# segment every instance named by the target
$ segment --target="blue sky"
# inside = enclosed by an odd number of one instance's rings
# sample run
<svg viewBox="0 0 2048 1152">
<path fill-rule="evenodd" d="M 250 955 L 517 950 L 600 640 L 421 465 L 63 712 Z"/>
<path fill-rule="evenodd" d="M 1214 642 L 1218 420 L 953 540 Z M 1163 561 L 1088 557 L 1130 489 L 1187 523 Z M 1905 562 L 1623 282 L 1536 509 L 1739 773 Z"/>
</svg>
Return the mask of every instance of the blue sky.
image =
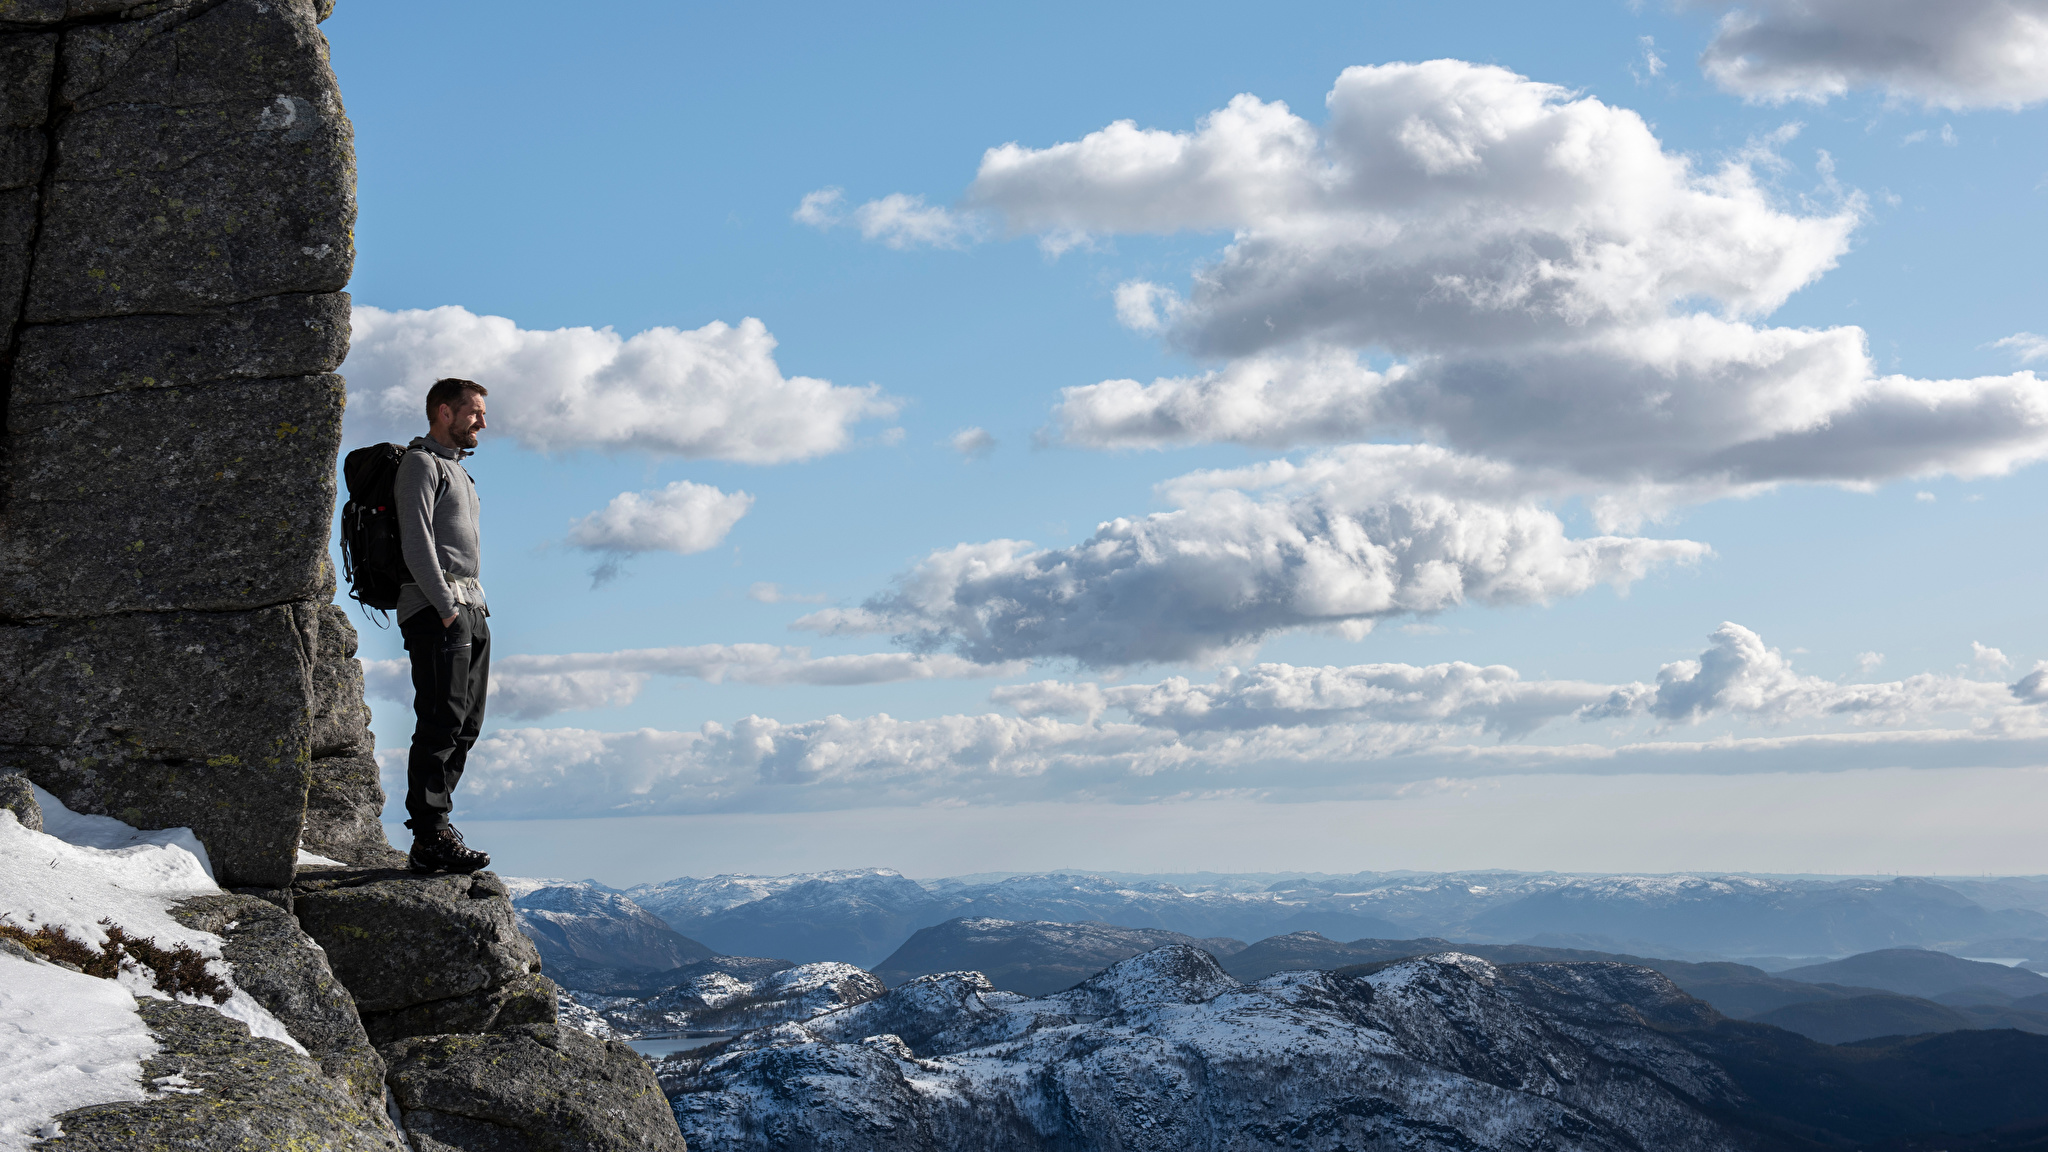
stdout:
<svg viewBox="0 0 2048 1152">
<path fill-rule="evenodd" d="M 610 5 L 568 29 L 556 9 L 345 2 L 327 23 L 361 165 L 350 442 L 412 434 L 408 406 L 443 371 L 484 380 L 497 424 L 476 459 L 501 687 L 457 817 L 509 870 L 638 878 L 878 864 L 937 874 L 1004 867 L 1521 868 L 2039 871 L 2044 731 L 2031 695 L 2008 690 L 2048 654 L 2037 589 L 2048 398 L 2025 361 L 2044 352 L 2045 88 L 1999 55 L 2037 5 L 1982 1 L 1922 28 L 1912 6 L 1413 5 L 912 7 Z M 373 688 L 394 683 L 397 635 L 363 629 Z M 402 702 L 372 699 L 387 760 L 410 729 Z M 1928 46 L 1905 60 L 1867 48 L 1872 30 Z M 1090 538 L 1172 562 L 1088 560 Z M 1214 560 L 1273 546 L 1275 567 Z"/>
</svg>

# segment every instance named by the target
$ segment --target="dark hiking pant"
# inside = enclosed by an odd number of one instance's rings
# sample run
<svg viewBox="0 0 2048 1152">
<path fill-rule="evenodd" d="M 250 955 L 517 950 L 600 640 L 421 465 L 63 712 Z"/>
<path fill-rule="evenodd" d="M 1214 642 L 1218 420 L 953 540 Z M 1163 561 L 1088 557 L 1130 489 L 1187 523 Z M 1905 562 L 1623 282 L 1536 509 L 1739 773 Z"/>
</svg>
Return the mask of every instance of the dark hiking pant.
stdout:
<svg viewBox="0 0 2048 1152">
<path fill-rule="evenodd" d="M 405 807 L 416 836 L 447 825 L 453 794 L 463 774 L 467 754 L 478 738 L 484 716 L 490 653 L 490 636 L 485 609 L 460 605 L 454 623 L 444 628 L 433 607 L 424 608 L 401 622 L 400 629 L 410 658 L 415 698 L 416 725 L 410 749 Z"/>
</svg>

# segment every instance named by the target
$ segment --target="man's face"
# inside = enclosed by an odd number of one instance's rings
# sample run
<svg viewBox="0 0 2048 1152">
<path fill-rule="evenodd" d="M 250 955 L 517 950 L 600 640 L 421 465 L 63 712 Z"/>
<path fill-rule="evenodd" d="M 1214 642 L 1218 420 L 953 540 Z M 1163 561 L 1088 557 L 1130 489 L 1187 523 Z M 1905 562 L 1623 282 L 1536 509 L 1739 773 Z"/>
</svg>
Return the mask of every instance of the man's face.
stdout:
<svg viewBox="0 0 2048 1152">
<path fill-rule="evenodd" d="M 446 442 L 455 447 L 467 450 L 476 449 L 478 442 L 478 433 L 487 427 L 485 397 L 473 393 L 466 393 L 462 404 L 456 405 L 444 405 L 442 411 L 449 413 Z"/>
</svg>

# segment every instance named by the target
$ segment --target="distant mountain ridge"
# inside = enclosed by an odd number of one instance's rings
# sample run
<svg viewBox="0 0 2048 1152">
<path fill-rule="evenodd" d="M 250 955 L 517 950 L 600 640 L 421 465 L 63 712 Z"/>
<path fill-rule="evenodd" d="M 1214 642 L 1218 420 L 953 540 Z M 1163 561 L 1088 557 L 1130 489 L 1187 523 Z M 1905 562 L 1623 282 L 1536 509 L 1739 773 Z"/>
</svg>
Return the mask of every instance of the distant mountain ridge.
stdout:
<svg viewBox="0 0 2048 1152">
<path fill-rule="evenodd" d="M 1601 945 L 1597 950 L 1699 959 L 1773 955 L 1836 956 L 1891 947 L 1932 947 L 1995 939 L 2048 941 L 2048 913 L 2011 903 L 2031 896 L 2032 887 L 1977 882 L 1975 887 L 2010 906 L 1989 908 L 1948 884 L 1924 879 L 1776 880 L 1720 875 L 1576 875 L 1499 872 L 1416 874 L 1365 873 L 1276 879 L 1217 875 L 1194 887 L 1136 876 L 1059 872 L 916 882 L 891 869 L 869 868 L 778 876 L 725 875 L 635 886 L 623 893 L 678 932 L 721 953 L 786 956 L 801 962 L 832 960 L 875 966 L 918 931 L 959 917 L 1108 924 L 1171 931 L 1190 937 L 1255 940 L 1307 930 L 1333 940 L 1442 938 L 1502 944 L 1552 936 Z"/>
<path fill-rule="evenodd" d="M 873 970 L 891 988 L 924 976 L 948 972 L 975 971 L 985 975 L 994 989 L 1034 997 L 1065 991 L 1121 961 L 1169 944 L 1192 945 L 1220 958 L 1245 948 L 1242 941 L 1214 938 L 1200 940 L 1163 929 L 1131 928 L 1094 922 L 1014 921 L 982 917 L 960 917 L 919 931 Z"/>
</svg>

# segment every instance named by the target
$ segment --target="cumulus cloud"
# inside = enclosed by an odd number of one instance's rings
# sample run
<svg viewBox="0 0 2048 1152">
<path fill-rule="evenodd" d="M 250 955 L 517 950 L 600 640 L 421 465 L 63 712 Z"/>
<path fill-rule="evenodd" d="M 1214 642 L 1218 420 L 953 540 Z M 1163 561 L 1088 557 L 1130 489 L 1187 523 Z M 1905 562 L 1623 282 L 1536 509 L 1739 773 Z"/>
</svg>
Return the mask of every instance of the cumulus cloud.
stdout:
<svg viewBox="0 0 2048 1152">
<path fill-rule="evenodd" d="M 1008 144 L 986 152 L 969 195 L 1019 230 L 1159 233 L 1225 229 L 1235 235 L 1219 261 L 1201 271 L 1172 332 L 1179 343 L 1197 352 L 1240 356 L 1307 338 L 1407 352 L 1458 344 L 1520 344 L 1531 336 L 1662 316 L 1675 301 L 1710 298 L 1732 317 L 1765 313 L 1836 263 L 1860 214 L 1854 202 L 1810 216 L 1780 211 L 1741 163 L 1699 173 L 1686 157 L 1667 153 L 1639 115 L 1495 67 L 1441 60 L 1346 69 L 1327 98 L 1329 121 L 1319 129 L 1280 104 L 1241 94 L 1190 132 L 1172 133 L 1119 122 L 1076 141 L 1039 149 Z"/>
<path fill-rule="evenodd" d="M 1068 658 L 1091 667 L 1203 658 L 1289 628 L 1331 627 L 1359 636 L 1381 618 L 1439 612 L 1463 603 L 1540 603 L 1605 584 L 1623 588 L 1659 566 L 1697 560 L 1709 551 L 1698 542 L 1611 536 L 1572 539 L 1556 515 L 1530 498 L 1511 469 L 1428 446 L 1358 445 L 1301 464 L 1279 461 L 1249 469 L 1191 474 L 1161 487 L 1175 510 L 1103 523 L 1091 538 L 1070 548 L 1042 549 L 1014 539 L 962 545 L 932 554 L 857 611 L 826 610 L 792 625 L 829 633 L 884 630 L 917 650 L 949 649 L 977 662 Z"/>
<path fill-rule="evenodd" d="M 1227 442 L 1274 448 L 1416 435 L 1470 453 L 1568 474 L 1639 512 L 1795 480 L 1861 484 L 1903 475 L 1995 475 L 2048 455 L 2048 388 L 2032 373 L 1945 381 L 1879 374 L 1861 328 L 1793 329 L 1758 322 L 1837 263 L 1863 215 L 1862 197 L 1837 190 L 1823 161 L 1823 190 L 1794 207 L 1782 204 L 1755 172 L 1788 167 L 1778 152 L 1799 130 L 1790 124 L 1714 168 L 1667 151 L 1638 114 L 1494 67 L 1442 60 L 1346 69 L 1333 89 L 1320 127 L 1280 105 L 1241 95 L 1185 133 L 1140 128 L 1127 121 L 1046 149 L 1009 144 L 986 152 L 969 199 L 1001 214 L 1013 230 L 1051 235 L 1228 231 L 1231 240 L 1187 288 L 1128 280 L 1113 293 L 1118 320 L 1221 366 L 1148 383 L 1124 379 L 1065 389 L 1055 419 L 1066 442 L 1096 448 Z"/>
<path fill-rule="evenodd" d="M 1973 665 L 1980 671 L 1991 674 L 1998 674 L 2011 667 L 2012 661 L 1998 648 L 1984 645 L 1974 640 L 1971 645 L 1973 656 Z"/>
<path fill-rule="evenodd" d="M 694 679 L 710 683 L 736 682 L 763 685 L 851 686 L 939 679 L 968 679 L 1017 674 L 1024 664 L 981 665 L 947 654 L 877 653 L 814 657 L 807 648 L 763 644 L 709 645 L 550 655 L 516 655 L 494 657 L 490 690 L 493 711 L 533 721 L 559 712 L 630 705 L 654 677 Z M 409 664 L 403 659 L 364 661 L 366 694 L 399 702 L 412 700 Z"/>
<path fill-rule="evenodd" d="M 490 388 L 490 430 L 536 451 L 619 450 L 764 464 L 806 459 L 847 448 L 856 423 L 894 414 L 898 405 L 873 385 L 846 387 L 811 377 L 783 375 L 774 357 L 777 342 L 761 321 L 747 317 L 736 326 L 715 322 L 695 330 L 658 327 L 625 338 L 608 328 L 522 329 L 510 318 L 476 315 L 458 306 L 398 312 L 360 305 L 354 309 L 350 355 L 341 369 L 350 380 L 349 440 L 408 439 L 424 430 L 423 397 L 432 380 L 447 376 L 475 379 Z"/>
<path fill-rule="evenodd" d="M 727 493 L 711 486 L 678 480 L 659 490 L 620 493 L 603 508 L 571 522 L 567 543 L 579 549 L 626 554 L 656 551 L 690 554 L 716 547 L 751 507 L 755 498 L 744 492 Z"/>
<path fill-rule="evenodd" d="M 983 459 L 992 454 L 998 443 L 995 437 L 984 429 L 977 426 L 965 428 L 955 433 L 949 440 L 950 447 L 965 459 L 972 460 Z"/>
<path fill-rule="evenodd" d="M 1419 429 L 1463 450 L 1578 478 L 1577 488 L 1652 508 L 1791 481 L 1857 483 L 1944 473 L 1967 478 L 2000 475 L 2048 455 L 2048 387 L 2031 372 L 1971 379 L 1932 380 L 1875 375 L 1861 329 L 1766 329 L 1697 314 L 1499 355 L 1425 357 L 1376 372 L 1349 349 L 1326 347 L 1241 358 L 1206 373 L 1142 383 L 1126 379 L 1064 389 L 1056 418 L 1065 441 L 1091 447 L 1150 447 L 1216 441 L 1271 447 L 1354 441 L 1404 428 Z"/>
<path fill-rule="evenodd" d="M 1520 773 L 1758 772 L 1847 770 L 1876 764 L 1933 767 L 2035 764 L 2048 749 L 2048 729 L 2033 706 L 2045 668 L 2013 687 L 1939 675 L 1849 687 L 1798 674 L 1749 630 L 1730 624 L 1717 631 L 1700 659 L 1665 666 L 1654 686 L 1523 680 L 1511 668 L 1460 663 L 1307 668 L 1275 663 L 1227 670 L 1207 685 L 1176 677 L 1153 684 L 1108 685 L 1048 681 L 997 688 L 991 696 L 1017 713 L 907 720 L 883 715 L 786 723 L 757 716 L 689 731 L 496 730 L 476 747 L 478 789 L 466 802 L 480 815 L 498 816 L 852 808 L 882 805 L 1059 799 L 1153 801 L 1225 795 L 1284 800 L 1383 794 L 1418 780 Z M 1740 723 L 1848 723 L 1852 730 L 1721 737 L 1710 741 L 1637 738 L 1630 730 L 1647 717 L 1675 726 L 1713 717 Z M 1606 735 L 1574 743 L 1518 743 L 1522 735 L 1549 721 L 1575 718 Z M 1925 726 L 1945 713 L 1959 713 L 1964 725 Z"/>
<path fill-rule="evenodd" d="M 865 239 L 877 241 L 897 250 L 918 247 L 962 248 L 981 237 L 983 223 L 972 214 L 926 204 L 923 197 L 896 193 L 845 210 L 843 190 L 832 186 L 805 195 L 791 218 L 824 231 L 848 223 L 859 229 Z"/>
<path fill-rule="evenodd" d="M 570 546 L 606 556 L 592 572 L 594 585 L 602 585 L 618 575 L 626 558 L 643 552 L 664 551 L 690 555 L 717 546 L 753 503 L 753 497 L 745 492 L 726 493 L 712 486 L 677 480 L 661 490 L 621 493 L 604 508 L 573 521 L 567 539 Z"/>
<path fill-rule="evenodd" d="M 1845 717 L 1862 723 L 1893 723 L 1910 716 L 1954 712 L 1989 718 L 2007 707 L 2008 688 L 2005 684 L 1926 674 L 1883 684 L 1843 684 L 1795 672 L 1781 651 L 1767 647 L 1756 633 L 1736 623 L 1725 623 L 1710 636 L 1711 646 L 1697 658 L 1663 665 L 1654 685 L 1636 684 L 1617 689 L 1606 702 L 1586 713 L 1596 720 L 1644 713 L 1670 723 L 1696 723 L 1712 715 L 1733 714 L 1769 721 Z"/>
<path fill-rule="evenodd" d="M 1754 0 L 1725 14 L 1701 59 L 1702 68 L 1721 88 L 1753 100 L 1822 102 L 1855 89 L 1877 89 L 1893 97 L 1945 108 L 1995 107 L 2018 108 L 2048 99 L 2048 1 L 2028 0 Z"/>
</svg>

